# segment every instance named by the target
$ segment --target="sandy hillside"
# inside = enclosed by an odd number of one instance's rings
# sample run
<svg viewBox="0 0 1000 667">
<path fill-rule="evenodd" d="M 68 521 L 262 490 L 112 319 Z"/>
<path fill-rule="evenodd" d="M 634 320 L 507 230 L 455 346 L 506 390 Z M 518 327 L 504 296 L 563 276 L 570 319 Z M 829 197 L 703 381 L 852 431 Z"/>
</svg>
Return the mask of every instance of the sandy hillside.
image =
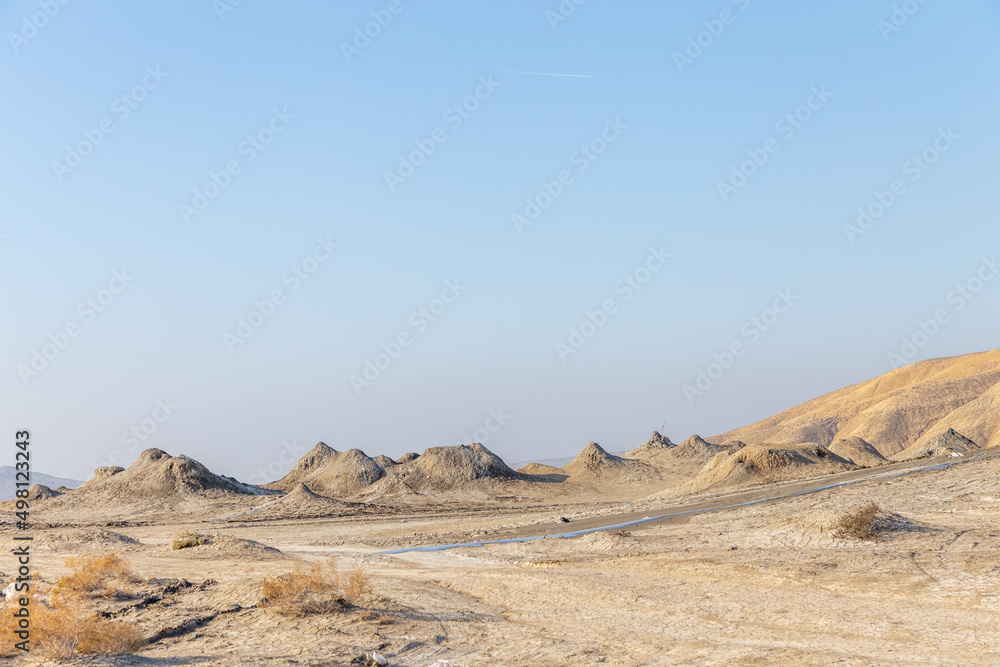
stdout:
<svg viewBox="0 0 1000 667">
<path fill-rule="evenodd" d="M 971 439 L 981 447 L 1000 446 L 1000 350 L 917 363 L 804 403 L 760 422 L 711 438 L 714 443 L 737 439 L 752 443 L 790 444 L 812 442 L 826 446 L 837 440 L 857 436 L 874 445 L 883 456 L 891 456 L 914 445 L 921 445 L 951 428 Z"/>
</svg>

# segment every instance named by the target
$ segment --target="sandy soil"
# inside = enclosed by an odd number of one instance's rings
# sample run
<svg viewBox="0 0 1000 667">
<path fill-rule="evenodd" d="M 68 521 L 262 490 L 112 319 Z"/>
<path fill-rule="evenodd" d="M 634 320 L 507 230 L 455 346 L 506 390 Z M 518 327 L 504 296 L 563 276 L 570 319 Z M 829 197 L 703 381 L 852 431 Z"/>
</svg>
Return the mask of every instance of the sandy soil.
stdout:
<svg viewBox="0 0 1000 667">
<path fill-rule="evenodd" d="M 95 602 L 100 607 L 136 624 L 150 637 L 174 627 L 179 630 L 132 657 L 79 659 L 76 664 L 157 665 L 346 665 L 364 651 L 380 650 L 394 665 L 426 667 L 443 658 L 463 667 L 507 665 L 1000 665 L 1000 486 L 1000 456 L 992 455 L 897 477 L 881 476 L 810 494 L 720 511 L 678 516 L 661 523 L 574 538 L 386 555 L 377 552 L 414 545 L 448 543 L 610 523 L 622 514 L 652 512 L 667 505 L 661 501 L 556 504 L 532 501 L 532 506 L 423 508 L 411 511 L 398 507 L 333 518 L 217 520 L 227 509 L 213 506 L 182 521 L 118 526 L 88 525 L 88 517 L 78 517 L 77 525 L 38 530 L 34 566 L 50 583 L 66 572 L 67 556 L 118 551 L 148 581 L 137 592 L 160 600 L 138 606 L 139 599 Z M 359 608 L 339 613 L 290 619 L 258 606 L 262 577 L 333 555 L 345 566 L 360 562 L 373 576 L 376 593 Z M 894 515 L 898 530 L 873 543 L 838 538 L 833 527 L 839 515 L 873 500 Z M 755 498 L 828 483 L 822 480 L 691 500 L 704 506 L 725 505 L 751 494 Z M 215 536 L 214 544 L 174 552 L 168 545 L 181 528 Z"/>
</svg>

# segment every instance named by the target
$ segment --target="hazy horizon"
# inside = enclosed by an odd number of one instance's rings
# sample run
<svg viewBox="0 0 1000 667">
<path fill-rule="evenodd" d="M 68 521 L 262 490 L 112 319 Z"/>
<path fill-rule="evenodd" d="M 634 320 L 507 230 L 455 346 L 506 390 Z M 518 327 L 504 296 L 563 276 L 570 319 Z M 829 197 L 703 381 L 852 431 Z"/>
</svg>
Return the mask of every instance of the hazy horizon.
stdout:
<svg viewBox="0 0 1000 667">
<path fill-rule="evenodd" d="M 33 431 L 33 469 L 55 476 L 88 480 L 95 464 L 127 465 L 149 446 L 198 459 L 217 472 L 246 480 L 277 462 L 287 471 L 288 442 L 308 451 L 316 442 L 388 456 L 477 440 L 509 462 L 570 456 L 594 440 L 610 452 L 637 447 L 656 429 L 676 442 L 696 433 L 709 438 L 914 361 L 993 350 L 1000 292 L 994 230 L 1000 94 L 991 84 L 1000 61 L 1000 7 L 982 0 L 952 5 L 890 1 L 819 6 L 727 0 L 690 7 L 555 0 L 526 8 L 385 0 L 348 6 L 214 2 L 100 7 L 18 0 L 0 9 L 6 39 L 0 66 L 10 92 L 0 103 L 7 132 L 3 166 L 6 213 L 0 224 L 6 371 L 0 384 L 4 429 Z"/>
</svg>

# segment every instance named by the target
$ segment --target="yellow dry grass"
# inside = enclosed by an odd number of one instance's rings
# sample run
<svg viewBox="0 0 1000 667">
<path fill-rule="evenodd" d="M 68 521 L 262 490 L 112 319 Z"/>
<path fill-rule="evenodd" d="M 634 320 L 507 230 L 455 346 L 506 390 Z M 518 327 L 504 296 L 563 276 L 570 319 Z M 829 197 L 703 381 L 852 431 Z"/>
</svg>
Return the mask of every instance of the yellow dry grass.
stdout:
<svg viewBox="0 0 1000 667">
<path fill-rule="evenodd" d="M 32 591 L 28 606 L 30 640 L 28 645 L 32 653 L 55 659 L 65 659 L 77 654 L 121 655 L 134 653 L 147 644 L 140 631 L 133 625 L 103 618 L 88 608 L 83 596 L 75 594 L 56 594 L 53 589 Z M 8 605 L 0 618 L 0 655 L 10 656 L 23 653 L 14 645 L 25 639 L 17 633 L 23 630 L 14 614 L 14 605 Z"/>
<path fill-rule="evenodd" d="M 112 598 L 122 592 L 122 586 L 134 582 L 136 578 L 129 563 L 118 555 L 111 553 L 94 557 L 75 557 L 66 561 L 66 565 L 72 569 L 72 573 L 58 580 L 54 592 L 55 596 L 72 595 L 99 595 Z"/>
<path fill-rule="evenodd" d="M 372 587 L 367 574 L 360 566 L 355 565 L 349 574 L 343 574 L 338 569 L 334 558 L 322 563 L 314 563 L 306 572 L 298 565 L 293 572 L 265 579 L 262 585 L 264 605 L 284 615 L 295 616 L 329 613 L 345 609 L 371 593 Z"/>
</svg>

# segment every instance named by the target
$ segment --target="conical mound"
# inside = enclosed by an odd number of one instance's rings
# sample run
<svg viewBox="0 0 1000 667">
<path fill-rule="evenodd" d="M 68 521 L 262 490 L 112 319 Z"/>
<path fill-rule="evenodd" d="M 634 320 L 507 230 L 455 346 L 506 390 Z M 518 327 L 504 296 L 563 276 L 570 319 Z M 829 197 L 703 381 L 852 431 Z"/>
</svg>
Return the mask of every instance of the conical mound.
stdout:
<svg viewBox="0 0 1000 667">
<path fill-rule="evenodd" d="M 311 491 L 307 485 L 300 483 L 293 487 L 284 498 L 288 500 L 296 502 L 311 502 L 322 498 L 323 497 Z"/>
<path fill-rule="evenodd" d="M 659 454 L 666 450 L 673 449 L 676 445 L 657 431 L 654 431 L 648 441 L 643 445 L 624 454 L 624 458 L 637 459 L 642 459 Z"/>
<path fill-rule="evenodd" d="M 397 462 L 390 457 L 383 454 L 381 454 L 373 458 L 374 462 L 385 470 L 393 466 L 398 465 Z"/>
<path fill-rule="evenodd" d="M 610 454 L 597 443 L 591 441 L 572 462 L 562 468 L 570 473 L 580 473 L 584 472 L 599 473 L 620 467 L 626 463 L 625 459 Z"/>
<path fill-rule="evenodd" d="M 124 471 L 125 468 L 118 466 L 103 466 L 95 469 L 92 479 L 85 483 L 85 485 L 94 482 L 106 479 Z"/>
<path fill-rule="evenodd" d="M 625 455 L 629 458 L 636 458 L 656 468 L 665 483 L 675 485 L 691 480 L 715 455 L 730 453 L 744 447 L 743 443 L 729 443 L 725 445 L 717 445 L 709 443 L 696 434 L 677 445 L 666 446 L 654 441 Z"/>
<path fill-rule="evenodd" d="M 730 450 L 726 446 L 711 444 L 698 435 L 692 435 L 674 449 L 672 453 L 675 457 L 698 461 L 707 462 L 720 453 L 728 453 Z"/>
<path fill-rule="evenodd" d="M 834 441 L 828 448 L 834 454 L 859 466 L 872 467 L 886 463 L 887 459 L 878 452 L 877 448 L 863 439 L 857 436 Z"/>
<path fill-rule="evenodd" d="M 950 428 L 944 432 L 928 440 L 917 443 L 911 447 L 893 456 L 892 460 L 897 461 L 954 455 L 965 455 L 970 452 L 978 451 L 979 447 L 975 442 L 954 430 Z"/>
<path fill-rule="evenodd" d="M 714 456 L 694 478 L 674 490 L 670 490 L 665 494 L 693 493 L 741 488 L 829 474 L 856 469 L 855 465 L 834 454 L 824 447 L 811 443 L 792 446 L 750 445 L 732 452 L 722 452 Z"/>
<path fill-rule="evenodd" d="M 470 498 L 495 495 L 506 483 L 530 479 L 529 477 L 514 471 L 499 457 L 478 442 L 468 445 L 429 448 L 423 454 L 401 457 L 400 462 L 386 471 L 386 476 L 360 495 L 364 500 L 387 499 L 400 499 L 424 501 L 442 498 L 443 492 L 460 493 L 467 502 Z"/>
<path fill-rule="evenodd" d="M 63 492 L 56 491 L 43 484 L 33 484 L 27 491 L 27 498 L 19 499 L 15 499 L 4 501 L 0 501 L 0 509 L 8 511 L 14 511 L 19 509 L 17 506 L 19 500 L 37 501 L 46 500 L 62 496 Z"/>
<path fill-rule="evenodd" d="M 262 495 L 270 493 L 258 487 L 241 483 L 231 478 L 214 474 L 200 462 L 185 456 L 172 456 L 159 449 L 144 450 L 132 465 L 123 470 L 114 467 L 98 468 L 95 472 L 95 477 L 68 496 L 78 501 L 96 501 L 100 499 L 108 499 L 116 504 L 147 503 L 176 497 L 206 492 L 241 495 Z"/>
<path fill-rule="evenodd" d="M 571 480 L 578 481 L 588 480 L 609 483 L 650 483 L 662 479 L 656 468 L 643 461 L 623 458 L 610 454 L 595 442 L 590 442 L 572 462 L 559 470 L 568 474 Z"/>
<path fill-rule="evenodd" d="M 516 479 L 521 476 L 509 468 L 503 460 L 481 444 L 474 443 L 470 445 L 430 448 L 408 464 L 409 477 L 414 481 L 420 480 L 425 483 L 440 485 L 441 488 L 451 488 L 466 482 L 486 480 L 505 480 Z"/>
<path fill-rule="evenodd" d="M 537 463 L 528 463 L 516 471 L 518 472 L 530 475 L 548 475 L 557 474 L 561 473 L 560 469 L 549 465 Z"/>
<path fill-rule="evenodd" d="M 377 513 L 378 509 L 358 503 L 348 502 L 323 496 L 312 491 L 307 484 L 295 483 L 286 494 L 277 499 L 239 515 L 241 521 L 279 521 L 291 519 L 331 518 L 347 516 L 359 516 L 363 514 Z"/>
<path fill-rule="evenodd" d="M 56 497 L 62 495 L 62 492 L 58 492 L 53 490 L 47 486 L 42 484 L 35 484 L 28 488 L 27 498 L 29 501 L 34 500 L 41 500 Z"/>
<path fill-rule="evenodd" d="M 320 441 L 315 448 L 303 456 L 289 473 L 279 480 L 266 486 L 288 492 L 302 483 L 319 495 L 330 497 L 348 496 L 357 493 L 382 478 L 385 474 L 384 468 L 360 450 L 353 449 L 340 453 Z"/>
</svg>

